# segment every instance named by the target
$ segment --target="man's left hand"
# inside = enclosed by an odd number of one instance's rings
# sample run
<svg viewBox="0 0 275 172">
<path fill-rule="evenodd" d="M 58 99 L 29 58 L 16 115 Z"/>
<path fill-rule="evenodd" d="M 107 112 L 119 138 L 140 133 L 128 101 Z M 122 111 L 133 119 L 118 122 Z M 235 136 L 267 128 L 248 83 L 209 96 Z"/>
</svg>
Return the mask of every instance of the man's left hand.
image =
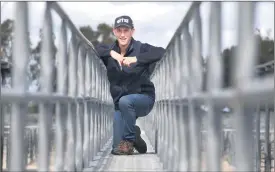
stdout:
<svg viewBox="0 0 275 172">
<path fill-rule="evenodd" d="M 129 67 L 132 63 L 136 63 L 137 62 L 137 58 L 135 57 L 128 57 L 124 58 L 124 60 L 122 62 L 122 64 L 128 66 Z"/>
</svg>

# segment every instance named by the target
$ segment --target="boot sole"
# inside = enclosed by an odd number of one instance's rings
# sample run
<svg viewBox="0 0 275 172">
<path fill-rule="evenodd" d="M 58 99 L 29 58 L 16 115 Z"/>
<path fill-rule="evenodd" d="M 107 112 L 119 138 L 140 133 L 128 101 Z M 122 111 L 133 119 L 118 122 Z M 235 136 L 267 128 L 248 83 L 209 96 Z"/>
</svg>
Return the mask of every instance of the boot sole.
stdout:
<svg viewBox="0 0 275 172">
<path fill-rule="evenodd" d="M 116 155 L 133 155 L 133 152 L 126 152 L 128 153 L 122 152 L 117 152 L 113 150 L 112 149 L 111 154 Z"/>
</svg>

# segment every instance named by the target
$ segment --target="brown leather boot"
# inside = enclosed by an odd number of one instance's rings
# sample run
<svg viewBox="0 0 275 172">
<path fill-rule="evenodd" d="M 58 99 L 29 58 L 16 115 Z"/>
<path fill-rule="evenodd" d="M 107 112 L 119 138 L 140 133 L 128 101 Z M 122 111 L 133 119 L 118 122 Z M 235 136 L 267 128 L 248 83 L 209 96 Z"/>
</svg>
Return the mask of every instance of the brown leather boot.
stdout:
<svg viewBox="0 0 275 172">
<path fill-rule="evenodd" d="M 134 151 L 134 149 L 133 142 L 128 141 L 126 140 L 122 140 L 118 146 L 118 148 L 114 150 L 114 154 L 117 155 L 132 155 Z"/>
</svg>

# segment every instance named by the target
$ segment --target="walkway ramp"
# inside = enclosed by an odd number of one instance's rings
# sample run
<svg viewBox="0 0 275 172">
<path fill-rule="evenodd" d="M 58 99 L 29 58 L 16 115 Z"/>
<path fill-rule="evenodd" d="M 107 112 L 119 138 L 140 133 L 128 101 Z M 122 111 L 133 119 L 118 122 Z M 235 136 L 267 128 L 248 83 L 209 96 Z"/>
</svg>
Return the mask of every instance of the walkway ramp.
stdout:
<svg viewBox="0 0 275 172">
<path fill-rule="evenodd" d="M 157 156 L 153 147 L 150 143 L 147 137 L 143 131 L 142 135 L 142 139 L 143 137 L 147 144 L 148 142 L 148 152 L 145 154 L 140 154 L 137 152 L 134 153 L 134 155 L 130 156 L 125 155 L 121 156 L 117 156 L 110 154 L 111 150 L 111 145 L 112 141 L 111 138 L 101 151 L 98 156 L 98 157 L 97 161 L 94 161 L 90 163 L 90 168 L 86 168 L 83 172 L 94 171 L 164 171 L 162 167 L 162 164 Z"/>
<path fill-rule="evenodd" d="M 163 167 L 157 155 L 154 148 L 150 142 L 144 131 L 142 130 L 141 138 L 142 137 L 146 141 L 148 150 L 146 154 L 140 154 L 136 152 L 131 156 L 117 156 L 110 154 L 112 141 L 111 138 L 101 151 L 98 155 L 98 156 L 97 160 L 90 163 L 90 168 L 86 168 L 84 171 L 88 172 L 93 171 L 140 171 L 164 171 L 162 167 Z"/>
</svg>

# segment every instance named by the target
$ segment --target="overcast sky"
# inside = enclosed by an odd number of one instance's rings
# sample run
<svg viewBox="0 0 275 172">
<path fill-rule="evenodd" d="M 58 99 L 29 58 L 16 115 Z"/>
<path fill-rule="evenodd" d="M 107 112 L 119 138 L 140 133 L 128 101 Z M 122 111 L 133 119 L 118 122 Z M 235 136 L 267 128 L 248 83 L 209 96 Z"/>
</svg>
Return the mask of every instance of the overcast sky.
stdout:
<svg viewBox="0 0 275 172">
<path fill-rule="evenodd" d="M 134 37 L 142 42 L 146 42 L 158 46 L 166 47 L 177 27 L 178 27 L 191 3 L 189 2 L 59 2 L 63 8 L 77 26 L 90 25 L 94 28 L 100 23 L 105 22 L 108 24 L 112 25 L 115 18 L 120 15 L 128 15 L 132 17 L 136 30 Z M 235 2 L 224 2 L 222 8 L 223 6 L 222 20 L 223 18 L 222 33 L 223 38 L 222 45 L 223 48 L 229 47 L 234 44 L 236 44 L 236 37 L 237 7 Z M 272 38 L 274 39 L 274 2 L 263 2 L 258 3 L 255 26 L 264 32 L 268 29 L 271 29 Z M 31 2 L 30 5 L 30 24 L 31 38 L 34 45 L 38 41 L 39 32 L 39 28 L 41 28 L 43 19 L 43 15 L 45 4 L 44 2 Z M 201 7 L 203 36 L 203 54 L 206 55 L 208 53 L 207 48 L 207 41 L 209 41 L 208 33 L 209 9 L 209 2 L 204 2 Z M 13 12 L 14 2 L 5 2 L 1 11 L 2 21 L 8 18 L 13 18 Z M 54 16 L 54 29 L 58 39 L 58 32 L 60 24 L 58 17 Z M 1 1 L 1 7 L 3 4 Z"/>
</svg>

